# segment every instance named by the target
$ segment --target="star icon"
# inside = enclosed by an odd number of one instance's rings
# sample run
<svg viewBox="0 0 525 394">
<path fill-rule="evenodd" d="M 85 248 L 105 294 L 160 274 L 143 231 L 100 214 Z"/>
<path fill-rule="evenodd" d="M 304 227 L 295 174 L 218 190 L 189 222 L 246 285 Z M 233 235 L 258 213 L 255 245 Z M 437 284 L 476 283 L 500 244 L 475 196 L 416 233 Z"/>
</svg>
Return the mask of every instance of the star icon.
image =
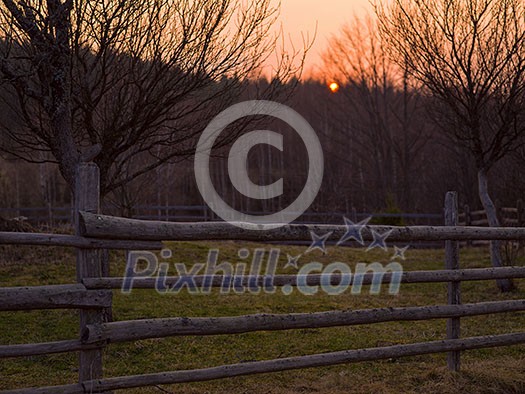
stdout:
<svg viewBox="0 0 525 394">
<path fill-rule="evenodd" d="M 375 248 L 380 248 L 386 251 L 388 250 L 388 248 L 386 244 L 386 240 L 389 236 L 393 230 L 389 230 L 383 234 L 380 234 L 374 230 L 371 230 L 372 235 L 373 237 L 373 241 L 366 250 L 368 251 Z"/>
<path fill-rule="evenodd" d="M 346 228 L 346 232 L 342 237 L 337 243 L 338 246 L 348 240 L 352 239 L 358 242 L 359 244 L 364 245 L 364 241 L 362 235 L 362 231 L 369 221 L 370 221 L 371 217 L 369 217 L 358 223 L 357 224 L 345 217 L 343 217 L 345 224 Z"/>
<path fill-rule="evenodd" d="M 297 256 L 295 256 L 295 257 L 288 254 L 287 255 L 287 262 L 284 267 L 285 269 L 289 267 L 291 267 L 296 269 L 300 268 L 298 266 L 298 261 L 302 254 L 300 254 Z"/>
<path fill-rule="evenodd" d="M 305 253 L 309 253 L 314 250 L 317 249 L 321 250 L 325 255 L 326 253 L 326 246 L 325 244 L 327 240 L 333 232 L 332 231 L 322 236 L 318 236 L 314 231 L 310 231 L 312 242 L 311 244 Z"/>
<path fill-rule="evenodd" d="M 400 248 L 396 246 L 394 246 L 394 254 L 391 259 L 394 260 L 398 258 L 403 259 L 401 260 L 406 260 L 405 254 L 407 250 L 408 250 L 410 246 L 408 244 L 406 247 Z"/>
</svg>

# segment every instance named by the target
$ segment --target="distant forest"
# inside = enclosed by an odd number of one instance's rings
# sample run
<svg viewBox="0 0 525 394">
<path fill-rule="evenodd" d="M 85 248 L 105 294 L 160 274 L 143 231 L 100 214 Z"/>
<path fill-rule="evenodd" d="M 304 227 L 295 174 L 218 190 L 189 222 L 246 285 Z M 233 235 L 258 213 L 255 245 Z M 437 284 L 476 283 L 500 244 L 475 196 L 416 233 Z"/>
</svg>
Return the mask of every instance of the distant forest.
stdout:
<svg viewBox="0 0 525 394">
<path fill-rule="evenodd" d="M 310 212 L 347 211 L 353 207 L 362 212 L 411 212 L 432 213 L 441 211 L 445 192 L 451 190 L 459 191 L 460 205 L 468 204 L 475 209 L 482 207 L 477 192 L 476 166 L 468 153 L 445 136 L 428 114 L 428 106 L 432 104 L 432 98 L 417 89 L 390 85 L 373 87 L 353 84 L 342 84 L 337 92 L 333 93 L 325 81 L 307 80 L 302 82 L 292 81 L 287 91 L 293 91 L 293 95 L 281 97 L 281 101 L 293 108 L 308 120 L 317 133 L 324 149 L 325 169 L 323 184 Z M 273 211 L 290 203 L 303 188 L 308 168 L 308 161 L 305 148 L 297 134 L 285 123 L 269 118 L 254 122 L 257 129 L 266 128 L 283 133 L 285 137 L 284 153 L 263 144 L 250 152 L 250 171 L 255 183 L 268 184 L 282 177 L 285 185 L 285 197 L 261 201 L 250 200 L 236 192 L 228 178 L 227 169 L 227 146 L 218 149 L 211 163 L 211 170 L 216 188 L 229 204 L 246 211 Z M 122 215 L 133 216 L 134 207 L 141 205 L 199 205 L 204 204 L 195 184 L 191 154 L 170 161 L 106 195 L 105 204 L 119 210 Z M 70 204 L 71 194 L 56 165 L 51 163 L 32 164 L 4 155 L 0 163 L 0 207 L 22 207 L 65 206 Z M 516 200 L 525 196 L 525 150 L 517 150 L 501 160 L 490 173 L 490 184 L 494 199 L 507 206 L 514 206 Z M 256 88 L 255 84 L 238 100 L 249 99 Z M 135 157 L 133 165 L 141 167 L 140 157 Z M 244 131 L 254 131 L 248 123 Z M 259 81 L 257 89 L 266 82 Z"/>
<path fill-rule="evenodd" d="M 140 2 L 112 14 L 97 2 L 89 3 L 90 11 L 79 13 L 75 40 L 67 40 L 67 34 L 55 36 L 47 17 L 16 13 L 19 36 L 7 29 L 0 47 L 0 207 L 63 207 L 71 204 L 78 163 L 92 161 L 99 167 L 103 207 L 122 216 L 133 217 L 137 206 L 204 205 L 194 179 L 193 158 L 199 137 L 213 118 L 231 105 L 248 100 L 270 100 L 291 106 L 311 124 L 322 144 L 325 165 L 323 183 L 310 212 L 426 213 L 441 213 L 445 193 L 453 189 L 459 193 L 459 204 L 485 210 L 491 226 L 499 226 L 495 205 L 514 206 L 525 194 L 525 8 L 522 1 L 455 2 L 395 0 L 381 4 L 369 18 L 354 18 L 329 40 L 316 76 L 302 76 L 309 45 L 296 53 L 281 52 L 269 29 L 279 11 L 266 0 L 259 0 L 237 10 L 242 1 L 227 2 L 219 15 L 214 1 L 179 3 L 179 12 L 160 12 L 155 6 Z M 307 151 L 298 134 L 282 121 L 268 116 L 242 118 L 226 128 L 218 139 L 209 165 L 215 188 L 228 204 L 244 212 L 277 212 L 294 201 L 304 187 L 308 171 Z M 228 174 L 228 150 L 241 134 L 266 128 L 284 135 L 284 152 L 260 143 L 249 152 L 249 172 L 253 182 L 263 185 L 283 179 L 284 195 L 266 200 L 251 200 L 234 189 Z M 68 32 L 68 10 L 50 8 L 46 11 L 65 19 L 60 28 Z M 264 68 L 275 51 L 277 63 L 266 80 Z M 228 21 L 235 17 L 242 21 L 233 32 Z M 48 35 L 34 36 L 35 25 Z"/>
</svg>

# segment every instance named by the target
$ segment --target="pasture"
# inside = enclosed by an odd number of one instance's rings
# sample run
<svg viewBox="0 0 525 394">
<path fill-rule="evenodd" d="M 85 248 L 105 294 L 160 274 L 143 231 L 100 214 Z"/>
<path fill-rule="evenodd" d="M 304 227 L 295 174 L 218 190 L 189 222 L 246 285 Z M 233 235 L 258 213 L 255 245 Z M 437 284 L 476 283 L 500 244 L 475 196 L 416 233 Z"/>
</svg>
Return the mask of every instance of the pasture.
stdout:
<svg viewBox="0 0 525 394">
<path fill-rule="evenodd" d="M 426 355 L 226 379 L 207 382 L 143 388 L 124 391 L 140 393 L 368 393 L 430 392 L 449 393 L 521 393 L 525 391 L 525 345 L 463 351 L 461 373 L 448 373 L 445 354 Z M 234 335 L 174 337 L 115 344 L 104 349 L 104 375 L 108 377 L 187 369 L 344 350 L 446 339 L 446 319 L 413 322 L 393 322 L 335 328 L 307 329 L 270 332 L 265 331 Z M 361 295 L 352 295 L 349 291 L 335 297 L 320 293 L 314 296 L 303 295 L 296 291 L 285 297 L 278 287 L 276 294 L 220 294 L 216 289 L 209 295 L 191 295 L 184 288 L 179 294 L 158 294 L 155 290 L 135 289 L 129 296 L 114 290 L 113 315 L 115 321 L 160 317 L 185 316 L 232 316 L 256 313 L 289 313 L 385 307 L 443 305 L 447 303 L 446 283 L 403 284 L 398 295 L 390 295 L 386 284 L 379 295 L 370 295 L 366 285 Z M 14 246 L 3 246 L 0 255 L 0 287 L 75 283 L 75 254 L 73 249 Z M 78 311 L 74 310 L 2 312 L 0 323 L 0 345 L 50 341 L 78 337 Z M 78 374 L 77 352 L 52 355 L 4 359 L 0 363 L 0 389 L 67 384 L 76 381 Z M 239 249 L 271 248 L 275 246 L 233 241 L 215 242 L 166 242 L 174 254 L 169 263 L 183 263 L 189 267 L 198 262 L 205 262 L 209 249 L 219 248 L 221 261 L 237 262 Z M 520 332 L 525 325 L 525 315 L 521 312 L 461 318 L 461 337 Z M 368 251 L 344 247 L 329 247 L 327 256 L 316 250 L 302 257 L 298 265 L 317 260 L 325 264 L 338 260 L 352 265 L 358 262 L 386 261 L 390 255 L 380 250 Z M 494 281 L 462 282 L 462 303 L 519 299 L 525 298 L 525 280 L 516 280 L 519 290 L 510 294 L 499 294 Z M 405 271 L 444 269 L 444 250 L 419 250 L 409 249 L 402 263 Z M 461 249 L 461 268 L 476 268 L 489 267 L 488 248 Z M 294 256 L 305 252 L 306 246 L 282 246 L 278 274 L 294 274 L 293 268 L 285 268 L 287 253 Z M 111 276 L 122 276 L 125 268 L 124 252 L 111 252 Z M 522 256 L 517 265 L 525 265 Z"/>
</svg>

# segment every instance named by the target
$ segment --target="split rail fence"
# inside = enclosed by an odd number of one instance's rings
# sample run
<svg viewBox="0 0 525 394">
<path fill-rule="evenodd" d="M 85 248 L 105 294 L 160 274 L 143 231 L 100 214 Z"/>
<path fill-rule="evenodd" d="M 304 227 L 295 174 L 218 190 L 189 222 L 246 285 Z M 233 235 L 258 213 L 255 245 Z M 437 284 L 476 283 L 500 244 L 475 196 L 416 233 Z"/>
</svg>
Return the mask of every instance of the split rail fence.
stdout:
<svg viewBox="0 0 525 394">
<path fill-rule="evenodd" d="M 300 223 L 325 223 L 340 220 L 344 215 L 355 222 L 371 217 L 377 220 L 397 220 L 408 224 L 443 225 L 443 213 L 401 213 L 361 212 L 354 207 L 350 207 L 345 211 L 328 211 L 330 212 L 307 211 L 300 215 L 295 222 Z M 187 222 L 203 222 L 221 220 L 208 206 L 196 205 L 139 205 L 134 208 L 131 217 L 135 219 L 164 221 Z M 9 219 L 23 219 L 31 224 L 53 226 L 58 224 L 74 222 L 74 209 L 68 206 L 58 207 L 0 207 L 0 216 Z M 103 210 L 119 217 L 119 210 L 112 206 L 106 206 Z M 250 211 L 246 214 L 255 215 L 268 215 L 272 213 L 268 211 Z"/>
<path fill-rule="evenodd" d="M 516 202 L 516 207 L 502 207 L 497 201 L 496 204 L 497 215 L 502 227 L 525 227 L 525 207 L 521 199 Z M 463 210 L 458 217 L 460 226 L 489 226 L 489 225 L 485 210 L 471 210 L 470 205 L 464 205 Z M 489 243 L 486 241 L 473 241 L 469 240 L 462 245 L 471 246 L 484 246 Z"/>
<path fill-rule="evenodd" d="M 211 380 L 246 375 L 444 352 L 448 353 L 448 367 L 455 372 L 460 368 L 460 351 L 525 343 L 525 332 L 520 332 L 464 338 L 460 338 L 460 317 L 525 311 L 525 300 L 515 300 L 461 304 L 460 284 L 464 281 L 499 280 L 525 277 L 525 267 L 508 267 L 461 269 L 458 254 L 459 241 L 474 240 L 525 240 L 525 228 L 495 228 L 458 226 L 457 196 L 453 191 L 446 195 L 445 227 L 419 226 L 405 227 L 367 226 L 363 232 L 364 239 L 372 240 L 372 230 L 381 232 L 391 230 L 389 241 L 445 241 L 445 269 L 433 271 L 410 271 L 402 273 L 401 283 L 419 283 L 448 282 L 448 304 L 419 307 L 386 308 L 322 312 L 303 314 L 261 314 L 231 317 L 186 317 L 108 322 L 104 311 L 112 305 L 112 289 L 121 289 L 123 278 L 109 277 L 104 266 L 103 249 L 141 250 L 157 250 L 162 248 L 162 241 L 183 240 L 297 241 L 310 239 L 310 231 L 323 232 L 333 231 L 333 238 L 342 236 L 347 230 L 344 226 L 295 224 L 265 231 L 255 231 L 223 223 L 168 223 L 119 218 L 99 214 L 98 168 L 90 163 L 79 167 L 77 177 L 77 208 L 76 235 L 57 235 L 26 233 L 0 233 L 0 244 L 67 246 L 77 248 L 77 283 L 68 285 L 7 288 L 0 288 L 0 311 L 69 308 L 80 309 L 79 339 L 33 344 L 0 345 L 0 358 L 30 356 L 66 352 L 79 352 L 79 382 L 60 386 L 22 389 L 7 391 L 13 393 L 97 393 L 147 386 Z M 173 371 L 133 376 L 103 377 L 103 348 L 113 343 L 172 336 L 233 334 L 256 331 L 300 329 L 358 325 L 382 322 L 426 320 L 447 319 L 446 339 L 435 341 L 343 351 L 226 365 L 202 369 Z M 275 286 L 289 285 L 297 286 L 297 276 L 279 275 L 273 278 Z M 135 287 L 154 288 L 154 280 L 140 279 L 134 282 Z M 322 275 L 311 275 L 307 277 L 308 286 L 322 284 Z M 365 273 L 362 278 L 365 285 L 372 283 L 373 273 Z M 390 282 L 394 273 L 386 272 L 382 278 L 382 283 Z M 217 277 L 212 281 L 212 286 L 221 286 L 223 278 Z M 166 283 L 176 283 L 178 277 L 166 277 Z M 262 276 L 255 278 L 259 284 L 268 279 Z M 333 276 L 330 280 L 338 284 L 341 277 Z M 254 278 L 243 277 L 244 284 Z"/>
</svg>

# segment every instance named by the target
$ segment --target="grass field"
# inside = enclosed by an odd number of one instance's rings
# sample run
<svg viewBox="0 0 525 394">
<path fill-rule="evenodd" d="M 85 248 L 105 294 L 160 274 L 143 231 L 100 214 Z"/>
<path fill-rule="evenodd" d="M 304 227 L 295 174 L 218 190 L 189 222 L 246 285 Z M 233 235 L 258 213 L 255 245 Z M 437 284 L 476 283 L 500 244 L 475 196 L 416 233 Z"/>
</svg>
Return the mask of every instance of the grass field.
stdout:
<svg viewBox="0 0 525 394">
<path fill-rule="evenodd" d="M 446 355 L 441 354 L 252 376 L 201 383 L 145 388 L 126 391 L 134 393 L 445 393 L 525 393 L 525 345 L 469 351 L 462 354 L 462 371 L 455 375 L 446 370 Z M 445 319 L 432 321 L 385 323 L 355 327 L 249 333 L 234 336 L 194 337 L 179 337 L 112 345 L 105 350 L 105 376 L 116 376 L 195 368 L 332 351 L 445 339 Z M 352 295 L 349 291 L 335 297 L 320 293 L 314 296 L 303 295 L 296 291 L 287 297 L 278 288 L 276 294 L 219 294 L 216 290 L 209 295 L 192 295 L 184 290 L 178 294 L 159 294 L 152 290 L 133 290 L 129 296 L 114 291 L 114 320 L 162 317 L 185 316 L 226 316 L 262 312 L 287 313 L 382 307 L 446 304 L 446 284 L 402 284 L 398 295 L 390 295 L 385 286 L 379 295 L 370 295 L 366 286 L 362 295 Z M 0 251 L 0 286 L 17 286 L 74 283 L 75 275 L 74 251 L 55 248 L 3 247 Z M 0 344 L 27 343 L 76 338 L 78 328 L 78 316 L 75 310 L 55 311 L 1 312 L 0 317 Z M 67 384 L 77 382 L 77 353 L 0 360 L 0 389 Z M 236 242 L 167 243 L 174 252 L 170 262 L 184 263 L 189 266 L 197 262 L 205 262 L 209 248 L 220 248 L 220 261 L 238 262 L 237 252 L 241 248 L 265 248 L 268 252 L 271 246 Z M 462 319 L 462 336 L 522 332 L 525 327 L 525 313 L 508 313 Z M 316 250 L 300 258 L 299 264 L 316 261 L 326 264 L 336 261 L 345 262 L 352 266 L 358 262 L 388 262 L 393 250 L 388 252 L 336 247 L 329 247 L 326 257 Z M 499 294 L 493 281 L 462 283 L 463 303 L 525 298 L 525 280 L 518 280 L 518 291 L 510 294 Z M 444 250 L 410 250 L 402 262 L 404 270 L 443 269 Z M 472 249 L 461 252 L 461 268 L 489 267 L 488 250 Z M 296 273 L 292 267 L 284 269 L 287 253 L 294 256 L 305 252 L 305 247 L 282 246 L 279 273 Z M 117 276 L 123 276 L 125 264 L 123 252 L 111 253 L 111 274 Z"/>
</svg>

